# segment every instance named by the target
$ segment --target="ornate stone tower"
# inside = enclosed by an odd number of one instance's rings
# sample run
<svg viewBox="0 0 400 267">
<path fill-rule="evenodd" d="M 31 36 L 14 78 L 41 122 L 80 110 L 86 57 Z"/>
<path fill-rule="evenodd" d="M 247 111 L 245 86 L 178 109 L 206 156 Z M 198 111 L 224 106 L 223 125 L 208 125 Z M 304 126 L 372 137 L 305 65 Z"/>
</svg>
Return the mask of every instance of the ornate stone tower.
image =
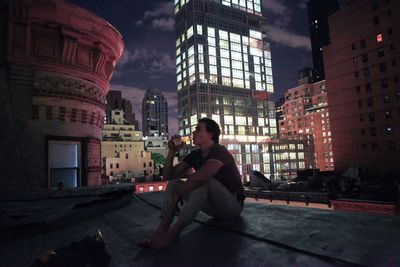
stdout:
<svg viewBox="0 0 400 267">
<path fill-rule="evenodd" d="M 0 4 L 0 29 L 1 33 L 0 46 L 0 123 L 2 131 L 0 142 L 0 190 L 37 190 L 59 186 L 70 187 L 101 185 L 101 164 L 100 141 L 105 112 L 105 98 L 109 90 L 109 84 L 114 68 L 124 49 L 124 45 L 120 33 L 105 20 L 90 12 L 68 2 L 55 0 L 15 0 L 5 4 Z"/>
</svg>

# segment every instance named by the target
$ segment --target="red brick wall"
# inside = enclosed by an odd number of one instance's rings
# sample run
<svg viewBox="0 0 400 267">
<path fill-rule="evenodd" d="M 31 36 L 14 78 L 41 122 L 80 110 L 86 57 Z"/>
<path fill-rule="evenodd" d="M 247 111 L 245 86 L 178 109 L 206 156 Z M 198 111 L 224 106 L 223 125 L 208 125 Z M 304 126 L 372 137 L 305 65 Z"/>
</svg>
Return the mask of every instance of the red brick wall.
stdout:
<svg viewBox="0 0 400 267">
<path fill-rule="evenodd" d="M 95 186 L 100 185 L 102 184 L 101 179 L 101 144 L 99 139 L 89 139 L 86 143 L 86 150 L 87 152 L 85 161 L 86 165 L 85 167 L 87 179 L 88 186 Z"/>
<path fill-rule="evenodd" d="M 400 18 L 399 14 L 400 6 L 400 1 L 371 0 L 355 1 L 355 2 L 329 18 L 329 25 L 331 37 L 331 45 L 324 48 L 324 56 L 326 79 L 328 91 L 328 100 L 331 112 L 332 139 L 335 159 L 335 170 L 342 173 L 351 166 L 358 166 L 366 173 L 376 176 L 392 175 L 397 177 L 400 172 L 400 99 L 397 95 L 400 91 L 399 77 L 400 35 L 399 26 Z M 384 37 L 380 43 L 377 38 L 379 32 Z M 384 49 L 384 55 L 379 55 L 378 49 Z M 371 8 L 374 2 L 378 4 L 378 8 Z M 391 112 L 391 117 L 386 117 L 385 112 Z M 380 69 L 380 64 L 385 64 L 385 69 Z M 389 97 L 389 101 L 384 103 L 384 97 Z M 388 10 L 392 11 L 392 15 L 388 16 Z M 379 23 L 373 22 L 379 17 Z M 397 64 L 393 65 L 393 60 L 397 60 Z M 392 127 L 392 131 L 387 131 L 388 127 Z M 383 85 L 384 79 L 388 83 Z M 388 34 L 391 28 L 392 33 Z"/>
</svg>

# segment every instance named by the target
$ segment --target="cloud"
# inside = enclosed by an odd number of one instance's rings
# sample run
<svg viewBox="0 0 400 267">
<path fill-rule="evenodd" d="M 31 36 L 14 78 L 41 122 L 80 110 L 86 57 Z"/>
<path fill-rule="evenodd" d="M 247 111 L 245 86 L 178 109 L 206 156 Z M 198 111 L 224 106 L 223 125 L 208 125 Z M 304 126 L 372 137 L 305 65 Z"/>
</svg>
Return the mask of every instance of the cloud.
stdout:
<svg viewBox="0 0 400 267">
<path fill-rule="evenodd" d="M 309 37 L 300 35 L 290 32 L 285 29 L 272 25 L 266 28 L 268 35 L 269 40 L 278 43 L 294 48 L 304 48 L 308 50 L 311 50 L 311 43 Z"/>
<path fill-rule="evenodd" d="M 118 64 L 120 66 L 130 63 L 132 63 L 139 59 L 144 59 L 150 56 L 148 50 L 144 48 L 136 48 L 132 50 L 126 48 L 119 61 Z"/>
<path fill-rule="evenodd" d="M 149 72 L 154 73 L 175 73 L 175 69 L 176 65 L 175 66 L 175 61 L 169 54 L 165 53 L 160 57 L 156 59 L 155 59 L 151 62 Z"/>
<path fill-rule="evenodd" d="M 169 2 L 158 3 L 154 9 L 150 10 L 145 12 L 144 17 L 144 19 L 155 17 L 163 16 L 164 15 L 173 16 L 174 14 L 174 6 L 172 2 L 173 1 L 167 1 Z"/>
<path fill-rule="evenodd" d="M 140 26 L 144 24 L 143 20 L 139 20 L 135 22 L 134 25 L 136 26 Z"/>
<path fill-rule="evenodd" d="M 132 105 L 132 109 L 135 114 L 137 119 L 139 123 L 139 127 L 142 128 L 142 102 L 146 92 L 146 89 L 138 88 L 139 87 L 130 86 L 119 84 L 110 84 L 110 90 L 116 90 L 122 92 L 122 97 L 131 101 Z M 177 110 L 178 105 L 177 104 L 177 92 L 161 92 L 167 98 L 168 106 L 168 111 L 169 131 L 170 135 L 178 133 Z"/>
<path fill-rule="evenodd" d="M 169 18 L 157 18 L 152 21 L 151 26 L 152 29 L 159 29 L 163 31 L 169 31 L 174 30 L 174 19 L 171 17 L 167 17 Z"/>
<path fill-rule="evenodd" d="M 263 0 L 262 4 L 266 11 L 274 15 L 269 16 L 274 18 L 274 20 L 265 26 L 264 29 L 267 33 L 268 38 L 270 41 L 294 48 L 301 48 L 311 50 L 311 44 L 308 36 L 300 35 L 292 32 L 288 29 L 291 24 L 292 20 L 293 13 L 292 6 L 285 5 L 284 0 Z M 297 3 L 297 8 L 303 9 L 307 7 L 307 0 L 298 0 Z"/>
<path fill-rule="evenodd" d="M 120 70 L 122 66 L 130 64 L 135 63 L 134 68 L 141 68 L 144 72 L 153 74 L 157 75 L 167 73 L 175 73 L 175 61 L 174 57 L 167 53 L 155 49 L 151 50 L 141 47 L 140 48 L 128 49 L 125 50 L 118 63 L 118 72 L 119 77 L 125 72 Z"/>
<path fill-rule="evenodd" d="M 279 15 L 283 15 L 287 12 L 288 8 L 283 4 L 281 0 L 262 0 L 262 4 L 264 9 L 271 11 L 271 12 Z"/>
<path fill-rule="evenodd" d="M 307 4 L 308 0 L 298 0 L 298 2 L 297 6 L 301 9 L 305 9 L 307 8 Z"/>
<path fill-rule="evenodd" d="M 170 1 L 168 2 L 158 3 L 154 8 L 145 12 L 144 15 L 143 19 L 136 21 L 135 24 L 136 26 L 140 26 L 144 25 L 145 21 L 147 21 L 151 18 L 150 27 L 151 29 L 155 29 L 165 31 L 169 31 L 174 29 L 174 7 L 173 3 Z"/>
</svg>

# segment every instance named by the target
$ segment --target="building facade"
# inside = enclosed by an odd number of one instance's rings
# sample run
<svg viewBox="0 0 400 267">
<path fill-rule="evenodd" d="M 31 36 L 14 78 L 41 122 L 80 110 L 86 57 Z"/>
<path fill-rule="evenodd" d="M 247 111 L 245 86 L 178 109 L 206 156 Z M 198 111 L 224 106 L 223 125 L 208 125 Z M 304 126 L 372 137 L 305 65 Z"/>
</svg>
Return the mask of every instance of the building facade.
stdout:
<svg viewBox="0 0 400 267">
<path fill-rule="evenodd" d="M 135 130 L 134 125 L 128 125 L 124 124 L 125 120 L 123 116 L 124 114 L 122 110 L 113 110 L 111 120 L 116 124 L 105 124 L 103 129 L 101 146 L 102 172 L 103 177 L 107 177 L 110 181 L 114 180 L 127 179 L 134 177 L 139 177 L 153 175 L 154 171 L 153 161 L 151 158 L 151 153 L 145 150 L 142 132 Z"/>
<path fill-rule="evenodd" d="M 250 143 L 230 142 L 225 144 L 228 150 L 233 155 L 244 181 L 248 183 L 251 171 L 259 171 L 268 178 L 272 180 L 281 180 L 283 179 L 290 180 L 296 177 L 298 170 L 303 170 L 312 167 L 312 146 L 307 145 L 307 140 L 298 138 L 293 140 L 288 138 L 286 139 L 282 139 L 259 143 Z"/>
<path fill-rule="evenodd" d="M 142 141 L 143 135 L 141 131 L 136 130 L 134 125 L 125 124 L 124 114 L 122 110 L 114 110 L 111 112 L 112 116 L 112 121 L 114 121 L 114 124 L 104 124 L 102 134 L 102 140 L 105 141 Z"/>
<path fill-rule="evenodd" d="M 92 186 L 101 184 L 101 161 L 100 142 L 105 113 L 104 101 L 115 66 L 125 47 L 120 34 L 112 25 L 89 11 L 64 1 L 15 0 L 0 3 L 0 30 L 3 35 L 0 39 L 0 104 L 1 108 L 0 121 L 3 130 L 0 142 L 1 158 L 0 171 L 1 175 L 0 184 L 0 191 L 33 191 L 51 188 L 64 187 Z"/>
<path fill-rule="evenodd" d="M 142 103 L 142 116 L 143 132 L 144 136 L 149 136 L 152 131 L 157 131 L 159 136 L 164 136 L 168 137 L 168 105 L 165 96 L 161 93 L 159 89 L 154 87 L 146 91 L 146 93 Z"/>
<path fill-rule="evenodd" d="M 270 95 L 274 92 L 270 49 L 262 30 L 263 20 L 260 0 L 248 1 L 215 1 L 194 0 L 186 2 L 175 0 L 176 52 L 179 133 L 187 143 L 191 145 L 191 135 L 200 117 L 209 117 L 216 121 L 221 127 L 221 143 L 227 146 L 234 145 L 238 142 L 242 145 L 250 145 L 270 141 L 277 137 L 277 131 L 274 102 L 269 100 Z M 243 170 L 245 164 L 249 164 L 264 173 L 264 166 L 261 151 L 257 162 L 242 162 L 238 168 Z"/>
<path fill-rule="evenodd" d="M 144 177 L 143 180 L 152 180 L 152 176 L 154 173 L 154 167 L 150 152 L 144 151 L 144 147 L 142 142 L 142 146 L 138 150 L 132 149 L 124 152 L 120 151 L 116 157 L 103 157 L 103 175 L 108 178 L 110 182 L 121 180 L 130 180 L 131 178 L 135 178 Z"/>
<path fill-rule="evenodd" d="M 306 136 L 295 138 L 281 138 L 269 146 L 272 151 L 275 174 L 275 179 L 282 180 L 294 180 L 297 176 L 297 171 L 314 168 L 313 156 L 314 152 L 314 147 L 312 143 L 310 143 Z"/>
<path fill-rule="evenodd" d="M 307 140 L 307 145 L 311 145 L 314 149 L 313 154 L 314 162 L 311 167 L 316 168 L 322 171 L 330 171 L 334 170 L 334 163 L 329 116 L 329 109 L 327 97 L 327 90 L 324 80 L 316 83 L 304 83 L 294 88 L 289 89 L 285 94 L 285 102 L 282 106 L 282 118 L 279 122 L 279 132 L 281 138 L 286 138 Z M 305 82 L 307 79 L 303 79 Z"/>
<path fill-rule="evenodd" d="M 127 124 L 133 125 L 135 126 L 135 130 L 139 130 L 139 126 L 136 117 L 135 113 L 133 113 L 132 108 L 132 104 L 129 100 L 122 98 L 122 94 L 121 91 L 114 90 L 110 90 L 106 98 L 106 118 L 105 123 L 108 124 L 114 124 L 111 120 L 112 116 L 112 111 L 117 110 L 122 110 L 124 113 L 124 117 L 126 125 Z"/>
<path fill-rule="evenodd" d="M 313 72 L 313 82 L 317 82 L 325 79 L 324 63 L 323 56 L 323 47 L 329 45 L 330 41 L 329 27 L 328 22 L 328 17 L 333 14 L 339 10 L 339 3 L 335 0 L 311 0 L 307 2 L 308 12 L 309 27 L 312 50 L 313 64 L 314 69 Z"/>
<path fill-rule="evenodd" d="M 350 1 L 346 7 L 329 18 L 331 44 L 323 50 L 326 69 L 326 80 L 330 110 L 330 117 L 335 167 L 337 172 L 343 172 L 351 166 L 358 166 L 366 174 L 377 176 L 393 175 L 398 177 L 400 170 L 400 101 L 399 68 L 400 44 L 399 17 L 400 1 L 372 0 Z"/>
</svg>

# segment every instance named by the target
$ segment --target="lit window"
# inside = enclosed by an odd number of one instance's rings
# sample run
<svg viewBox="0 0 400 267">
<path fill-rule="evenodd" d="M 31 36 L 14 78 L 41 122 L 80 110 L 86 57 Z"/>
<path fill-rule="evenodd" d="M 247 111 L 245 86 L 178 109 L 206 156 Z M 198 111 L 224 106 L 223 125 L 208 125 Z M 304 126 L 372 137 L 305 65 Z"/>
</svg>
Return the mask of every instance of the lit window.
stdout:
<svg viewBox="0 0 400 267">
<path fill-rule="evenodd" d="M 192 35 L 193 37 L 193 26 L 191 26 L 187 31 L 187 39 L 189 39 Z"/>
<path fill-rule="evenodd" d="M 376 37 L 378 43 L 381 43 L 383 41 L 383 37 L 382 34 L 378 34 Z"/>
<path fill-rule="evenodd" d="M 262 40 L 262 33 L 258 31 L 250 30 L 249 34 L 251 38 L 252 37 L 260 40 Z"/>
<path fill-rule="evenodd" d="M 233 116 L 224 116 L 224 123 L 227 124 L 234 124 L 233 121 Z"/>
<path fill-rule="evenodd" d="M 392 134 L 393 132 L 393 126 L 392 125 L 388 125 L 386 128 L 387 135 L 388 134 Z"/>
<path fill-rule="evenodd" d="M 216 56 L 211 56 L 210 54 L 209 59 L 209 64 L 213 65 L 217 65 L 217 60 Z"/>
<path fill-rule="evenodd" d="M 240 43 L 241 41 L 240 35 L 232 33 L 230 33 L 230 41 L 233 42 Z"/>
<path fill-rule="evenodd" d="M 209 55 L 217 56 L 216 55 L 216 51 L 215 47 L 209 47 Z"/>
<path fill-rule="evenodd" d="M 208 27 L 208 36 L 213 37 L 215 37 L 215 29 L 211 27 Z"/>
<path fill-rule="evenodd" d="M 202 35 L 203 34 L 202 30 L 202 26 L 201 25 L 197 25 L 197 34 Z"/>
<path fill-rule="evenodd" d="M 192 45 L 188 50 L 188 57 L 192 56 L 194 53 L 194 46 Z"/>
<path fill-rule="evenodd" d="M 228 40 L 228 32 L 220 30 L 219 31 L 219 38 L 223 40 Z"/>
</svg>

